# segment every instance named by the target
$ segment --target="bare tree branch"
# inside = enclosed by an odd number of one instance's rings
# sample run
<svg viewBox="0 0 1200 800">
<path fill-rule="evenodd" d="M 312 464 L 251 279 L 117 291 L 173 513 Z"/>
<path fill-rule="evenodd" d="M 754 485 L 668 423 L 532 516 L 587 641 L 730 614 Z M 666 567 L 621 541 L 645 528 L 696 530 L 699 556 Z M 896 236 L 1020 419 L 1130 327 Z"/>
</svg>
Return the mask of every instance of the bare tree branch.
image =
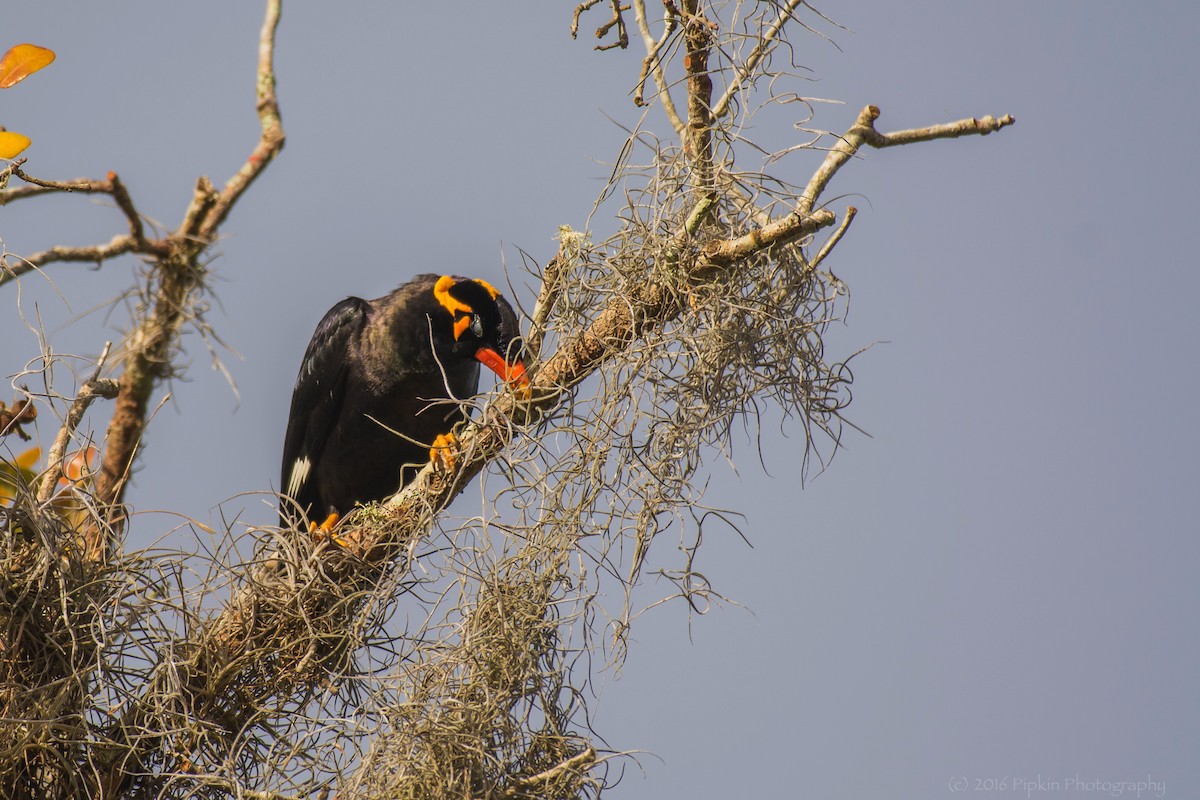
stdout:
<svg viewBox="0 0 1200 800">
<path fill-rule="evenodd" d="M 177 232 L 168 238 L 169 253 L 158 260 L 151 272 L 154 306 L 130 337 L 131 346 L 125 355 L 116 407 L 106 435 L 106 446 L 97 484 L 98 497 L 104 505 L 113 509 L 109 522 L 116 525 L 122 520 L 121 505 L 133 460 L 145 428 L 150 395 L 157 384 L 171 373 L 171 352 L 182 324 L 186 321 L 192 295 L 203 286 L 205 271 L 197 259 L 212 242 L 235 203 L 282 149 L 285 139 L 276 96 L 273 60 L 275 36 L 280 16 L 280 0 L 269 0 L 260 38 L 257 83 L 257 111 L 263 133 L 249 158 L 216 195 L 206 177 L 199 180 L 194 198 Z"/>
<path fill-rule="evenodd" d="M 684 152 L 692 159 L 693 189 L 697 200 L 716 198 L 713 177 L 712 127 L 714 118 L 711 109 L 713 85 L 709 70 L 709 57 L 713 39 L 712 23 L 703 17 L 700 0 L 684 0 L 683 7 L 685 21 L 684 36 L 686 47 L 683 64 L 687 77 L 687 124 L 683 142 Z"/>
<path fill-rule="evenodd" d="M 988 115 L 980 119 L 972 118 L 951 123 L 884 134 L 875 130 L 874 123 L 882 112 L 872 104 L 861 111 L 855 123 L 828 153 L 823 163 L 810 180 L 802 195 L 798 210 L 801 214 L 809 212 L 830 181 L 843 164 L 855 155 L 863 143 L 876 148 L 948 138 L 956 138 L 966 135 L 986 135 L 1014 123 L 1014 119 L 1010 114 L 997 118 Z"/>
<path fill-rule="evenodd" d="M 677 29 L 678 14 L 671 0 L 664 0 L 663 32 L 657 41 L 652 35 L 645 8 L 645 0 L 633 0 L 635 17 L 647 54 L 643 61 L 641 71 L 634 95 L 634 103 L 640 107 L 644 105 L 645 83 L 649 74 L 653 74 L 656 88 L 656 96 L 676 134 L 682 138 L 686 127 L 678 112 L 670 95 L 668 82 L 662 63 L 662 52 Z"/>
<path fill-rule="evenodd" d="M 822 246 L 817 255 L 812 258 L 809 263 L 812 269 L 817 269 L 838 244 L 847 231 L 857 214 L 857 209 L 853 206 L 848 206 L 841 222 L 838 227 Z"/>
<path fill-rule="evenodd" d="M 169 255 L 171 245 L 165 240 L 149 240 L 145 237 L 143 223 L 126 188 L 115 172 L 109 172 L 104 181 L 84 179 L 68 182 L 59 182 L 41 179 L 26 174 L 20 167 L 25 162 L 21 160 L 12 164 L 11 173 L 31 185 L 0 191 L 0 205 L 18 199 L 59 192 L 110 195 L 127 220 L 130 234 L 114 236 L 107 244 L 74 247 L 55 246 L 32 254 L 19 260 L 15 265 L 0 265 L 0 286 L 38 268 L 54 262 L 76 262 L 99 263 L 127 253 L 137 253 L 160 258 Z"/>
<path fill-rule="evenodd" d="M 260 140 L 244 164 L 227 182 L 210 211 L 204 215 L 204 221 L 197 233 L 206 243 L 211 242 L 236 202 L 281 151 L 286 141 L 276 93 L 276 78 L 274 68 L 274 54 L 277 30 L 281 15 L 281 0 L 268 0 L 265 18 L 260 32 L 256 92 L 257 100 L 256 107 L 261 129 Z"/>
</svg>

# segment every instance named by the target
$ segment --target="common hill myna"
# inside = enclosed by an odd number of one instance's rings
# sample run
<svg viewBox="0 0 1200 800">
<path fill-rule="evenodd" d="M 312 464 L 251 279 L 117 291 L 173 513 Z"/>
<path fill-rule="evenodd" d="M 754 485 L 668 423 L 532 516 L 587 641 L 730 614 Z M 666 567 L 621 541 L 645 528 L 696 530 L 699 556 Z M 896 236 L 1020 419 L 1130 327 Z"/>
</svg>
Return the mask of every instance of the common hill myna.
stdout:
<svg viewBox="0 0 1200 800">
<path fill-rule="evenodd" d="M 284 443 L 281 478 L 281 525 L 293 524 L 300 514 L 328 525 L 360 503 L 383 500 L 411 479 L 419 468 L 450 442 L 454 427 L 467 418 L 463 402 L 478 391 L 480 363 L 492 369 L 501 379 L 523 386 L 528 383 L 520 356 L 519 324 L 512 307 L 496 289 L 482 280 L 423 273 L 384 297 L 369 301 L 352 296 L 335 305 L 320 322 L 305 353 L 295 385 Z"/>
</svg>

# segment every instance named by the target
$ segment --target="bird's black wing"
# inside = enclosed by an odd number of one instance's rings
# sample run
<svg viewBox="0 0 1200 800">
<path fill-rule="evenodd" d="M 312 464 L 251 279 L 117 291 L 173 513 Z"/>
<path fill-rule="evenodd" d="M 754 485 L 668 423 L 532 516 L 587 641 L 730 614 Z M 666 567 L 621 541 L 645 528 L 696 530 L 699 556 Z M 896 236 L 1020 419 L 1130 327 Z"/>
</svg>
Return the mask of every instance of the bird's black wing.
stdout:
<svg viewBox="0 0 1200 800">
<path fill-rule="evenodd" d="M 284 444 L 280 492 L 313 517 L 324 515 L 327 510 L 319 507 L 321 493 L 317 481 L 317 464 L 342 406 L 352 343 L 366 325 L 371 304 L 360 298 L 350 297 L 331 308 L 318 325 L 304 355 L 294 390 Z M 292 510 L 285 500 L 281 505 L 281 525 Z"/>
</svg>

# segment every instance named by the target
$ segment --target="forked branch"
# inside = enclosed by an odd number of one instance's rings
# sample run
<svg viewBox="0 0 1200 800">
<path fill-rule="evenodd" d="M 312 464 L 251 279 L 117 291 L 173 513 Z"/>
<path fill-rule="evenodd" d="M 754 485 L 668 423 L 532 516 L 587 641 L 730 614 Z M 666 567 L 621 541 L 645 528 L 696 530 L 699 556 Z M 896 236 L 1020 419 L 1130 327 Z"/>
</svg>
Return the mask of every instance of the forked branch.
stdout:
<svg viewBox="0 0 1200 800">
<path fill-rule="evenodd" d="M 131 334 L 115 410 L 108 427 L 104 455 L 97 484 L 97 497 L 103 505 L 111 509 L 109 524 L 120 524 L 120 508 L 134 458 L 144 433 L 151 394 L 160 381 L 171 373 L 173 350 L 195 293 L 203 287 L 205 272 L 198 259 L 216 239 L 220 227 L 237 201 L 282 149 L 285 139 L 276 95 L 273 59 L 276 32 L 280 17 L 280 0 L 269 0 L 260 36 L 257 81 L 257 111 L 262 132 L 252 154 L 218 194 L 205 176 L 199 179 L 192 201 L 179 228 L 162 241 L 164 252 L 153 266 L 147 293 L 154 298 L 153 307 Z"/>
<path fill-rule="evenodd" d="M 128 191 L 115 172 L 109 172 L 104 180 L 79 179 L 75 181 L 61 182 L 40 179 L 25 173 L 21 168 L 26 159 L 20 159 L 9 168 L 10 174 L 24 181 L 28 185 L 0 191 L 0 206 L 22 199 L 57 193 L 108 194 L 126 218 L 130 232 L 115 236 L 107 243 L 88 246 L 53 246 L 20 259 L 14 264 L 0 265 L 0 286 L 36 269 L 55 262 L 99 263 L 127 253 L 137 253 L 156 258 L 165 257 L 171 248 L 166 240 L 147 239 L 142 219 Z"/>
<path fill-rule="evenodd" d="M 870 105 L 863 108 L 854 124 L 828 152 L 824 161 L 811 178 L 802 194 L 798 209 L 799 214 L 811 212 L 816 202 L 839 169 L 858 152 L 862 145 L 880 148 L 947 138 L 956 138 L 966 135 L 986 135 L 1013 124 L 1015 120 L 1012 116 L 973 118 L 922 128 L 904 130 L 888 134 L 877 131 L 873 125 L 881 113 L 878 107 Z"/>
</svg>

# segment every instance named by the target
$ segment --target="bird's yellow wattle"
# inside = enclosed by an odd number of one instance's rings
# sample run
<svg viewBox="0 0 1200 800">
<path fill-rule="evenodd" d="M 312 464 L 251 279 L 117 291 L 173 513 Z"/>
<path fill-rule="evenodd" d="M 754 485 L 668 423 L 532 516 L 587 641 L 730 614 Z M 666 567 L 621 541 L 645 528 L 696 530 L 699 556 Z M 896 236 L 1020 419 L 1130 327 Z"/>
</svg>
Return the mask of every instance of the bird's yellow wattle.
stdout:
<svg viewBox="0 0 1200 800">
<path fill-rule="evenodd" d="M 453 317 L 460 313 L 471 314 L 474 310 L 469 306 L 450 294 L 450 289 L 457 283 L 456 279 L 448 275 L 443 275 L 437 281 L 434 287 L 434 297 Z"/>
<path fill-rule="evenodd" d="M 453 329 L 455 340 L 459 339 L 469 326 L 471 315 L 475 312 L 472 307 L 451 294 L 451 289 L 460 281 L 449 275 L 443 275 L 437 281 L 434 287 L 434 296 L 438 303 L 448 311 L 454 320 Z M 490 296 L 494 300 L 500 297 L 500 293 L 489 283 L 481 279 L 473 279 L 472 282 L 482 287 Z"/>
<path fill-rule="evenodd" d="M 453 328 L 454 337 L 456 341 L 459 339 L 469 326 L 471 321 L 471 316 L 468 314 L 464 314 L 455 320 Z"/>
</svg>

